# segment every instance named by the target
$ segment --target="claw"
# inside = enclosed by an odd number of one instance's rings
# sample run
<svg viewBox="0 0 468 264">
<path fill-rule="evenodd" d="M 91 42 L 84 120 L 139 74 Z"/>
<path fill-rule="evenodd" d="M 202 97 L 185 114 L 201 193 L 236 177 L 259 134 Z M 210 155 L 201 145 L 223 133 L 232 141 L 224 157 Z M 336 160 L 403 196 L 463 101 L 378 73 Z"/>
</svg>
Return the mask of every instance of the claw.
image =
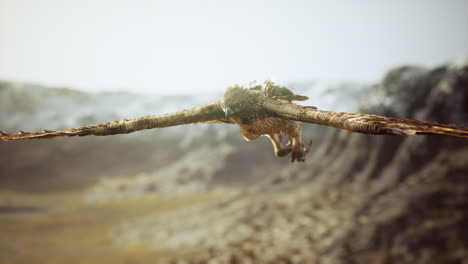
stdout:
<svg viewBox="0 0 468 264">
<path fill-rule="evenodd" d="M 43 129 L 42 132 L 45 133 L 50 133 L 55 131 L 51 130 Z"/>
<path fill-rule="evenodd" d="M 20 135 L 31 134 L 28 132 L 24 132 L 26 131 L 19 130 L 18 134 Z"/>
<path fill-rule="evenodd" d="M 1 131 L 0 130 L 0 134 L 3 136 L 9 136 L 9 134 L 5 133 L 7 132 Z"/>
<path fill-rule="evenodd" d="M 298 162 L 303 162 L 305 161 L 305 157 L 308 153 L 310 150 L 312 143 L 312 139 L 307 145 L 301 144 L 300 147 L 298 146 L 292 150 L 291 155 L 291 162 L 297 161 Z"/>
<path fill-rule="evenodd" d="M 290 146 L 286 146 L 275 153 L 277 155 L 275 156 L 282 157 L 288 155 L 290 153 L 291 153 L 292 148 Z"/>
<path fill-rule="evenodd" d="M 296 159 L 296 154 L 293 150 L 291 153 L 290 162 L 293 163 Z"/>
<path fill-rule="evenodd" d="M 310 141 L 304 148 L 304 152 L 305 154 L 309 153 L 310 149 L 311 149 L 312 141 L 311 139 Z"/>
</svg>

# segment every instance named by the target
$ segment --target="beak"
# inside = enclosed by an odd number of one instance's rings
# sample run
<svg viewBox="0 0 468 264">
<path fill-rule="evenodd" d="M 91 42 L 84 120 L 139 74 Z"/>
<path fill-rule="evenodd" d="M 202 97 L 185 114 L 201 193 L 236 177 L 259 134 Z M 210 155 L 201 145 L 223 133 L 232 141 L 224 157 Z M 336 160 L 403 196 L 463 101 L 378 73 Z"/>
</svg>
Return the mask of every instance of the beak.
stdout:
<svg viewBox="0 0 468 264">
<path fill-rule="evenodd" d="M 225 110 L 225 117 L 228 118 L 234 113 L 232 109 L 229 107 L 228 106 Z"/>
</svg>

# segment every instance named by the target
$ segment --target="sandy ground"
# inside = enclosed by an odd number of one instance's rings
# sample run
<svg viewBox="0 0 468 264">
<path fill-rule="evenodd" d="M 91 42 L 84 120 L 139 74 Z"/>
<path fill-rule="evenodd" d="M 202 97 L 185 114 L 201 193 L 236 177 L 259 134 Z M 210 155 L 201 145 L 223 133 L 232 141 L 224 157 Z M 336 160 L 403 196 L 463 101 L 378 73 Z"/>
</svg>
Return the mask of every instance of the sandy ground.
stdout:
<svg viewBox="0 0 468 264">
<path fill-rule="evenodd" d="M 167 212 L 218 199 L 220 194 L 210 194 L 172 198 L 143 197 L 138 199 L 127 199 L 123 201 L 106 202 L 97 204 L 82 202 L 86 191 L 69 191 L 65 192 L 41 193 L 0 192 L 0 263 L 110 263 L 150 263 L 182 253 L 156 249 L 137 244 L 123 246 L 112 244 L 112 230 L 133 219 L 157 212 L 163 214 Z"/>
</svg>

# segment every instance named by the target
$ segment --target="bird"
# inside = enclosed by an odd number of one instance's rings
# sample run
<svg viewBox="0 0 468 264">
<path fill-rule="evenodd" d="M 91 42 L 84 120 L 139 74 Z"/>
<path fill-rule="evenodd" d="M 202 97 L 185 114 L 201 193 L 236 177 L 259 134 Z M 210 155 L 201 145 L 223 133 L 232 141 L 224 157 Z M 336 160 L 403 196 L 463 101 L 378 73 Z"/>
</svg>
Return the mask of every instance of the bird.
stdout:
<svg viewBox="0 0 468 264">
<path fill-rule="evenodd" d="M 423 134 L 430 135 L 438 135 L 462 138 L 468 138 L 468 127 L 461 127 L 450 124 L 441 124 L 434 122 L 428 122 L 410 118 L 400 118 L 361 113 L 339 112 L 320 110 L 313 106 L 302 106 L 292 102 L 308 100 L 307 96 L 297 95 L 287 88 L 268 79 L 263 84 L 251 83 L 246 87 L 237 84 L 227 88 L 220 100 L 213 103 L 171 113 L 124 119 L 76 128 L 71 128 L 59 130 L 46 130 L 36 133 L 25 132 L 21 130 L 16 134 L 9 134 L 0 130 L 0 140 L 7 141 L 33 139 L 95 135 L 102 136 L 125 134 L 147 129 L 162 128 L 190 124 L 214 123 L 233 124 L 238 125 L 242 136 L 248 141 L 264 136 L 268 137 L 272 143 L 275 156 L 282 157 L 291 154 L 290 161 L 303 162 L 311 147 L 312 141 L 304 145 L 302 139 L 302 122 L 328 126 L 359 133 L 381 135 L 406 136 Z M 288 141 L 285 145 L 282 140 L 283 135 L 287 136 Z"/>
</svg>

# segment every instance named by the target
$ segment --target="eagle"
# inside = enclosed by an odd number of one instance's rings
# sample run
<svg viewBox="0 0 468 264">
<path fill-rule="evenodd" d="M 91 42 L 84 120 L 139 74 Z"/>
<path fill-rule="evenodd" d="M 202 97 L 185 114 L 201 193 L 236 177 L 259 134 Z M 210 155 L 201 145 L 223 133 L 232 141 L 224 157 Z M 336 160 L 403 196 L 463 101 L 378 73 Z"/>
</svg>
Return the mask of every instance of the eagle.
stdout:
<svg viewBox="0 0 468 264">
<path fill-rule="evenodd" d="M 215 123 L 237 124 L 244 139 L 248 141 L 256 139 L 261 136 L 267 136 L 271 141 L 276 156 L 281 157 L 291 154 L 290 161 L 305 162 L 305 157 L 310 150 L 311 142 L 304 144 L 301 137 L 302 122 L 324 125 L 359 133 L 382 135 L 388 135 L 405 136 L 421 134 L 428 134 L 464 138 L 468 138 L 468 128 L 407 118 L 396 118 L 370 114 L 327 111 L 320 110 L 312 106 L 302 106 L 292 102 L 308 100 L 308 97 L 294 94 L 291 90 L 272 81 L 265 81 L 263 85 L 254 83 L 246 87 L 235 85 L 227 88 L 221 100 L 210 104 L 166 114 L 146 116 L 119 120 L 76 128 L 72 128 L 54 131 L 49 129 L 38 133 L 25 132 L 20 130 L 17 134 L 8 134 L 2 131 L 0 133 L 0 139 L 4 141 L 43 138 L 82 136 L 92 135 L 101 136 L 120 134 L 126 134 L 145 129 L 161 128 L 188 124 Z M 289 139 L 285 145 L 282 141 L 283 134 Z"/>
</svg>

